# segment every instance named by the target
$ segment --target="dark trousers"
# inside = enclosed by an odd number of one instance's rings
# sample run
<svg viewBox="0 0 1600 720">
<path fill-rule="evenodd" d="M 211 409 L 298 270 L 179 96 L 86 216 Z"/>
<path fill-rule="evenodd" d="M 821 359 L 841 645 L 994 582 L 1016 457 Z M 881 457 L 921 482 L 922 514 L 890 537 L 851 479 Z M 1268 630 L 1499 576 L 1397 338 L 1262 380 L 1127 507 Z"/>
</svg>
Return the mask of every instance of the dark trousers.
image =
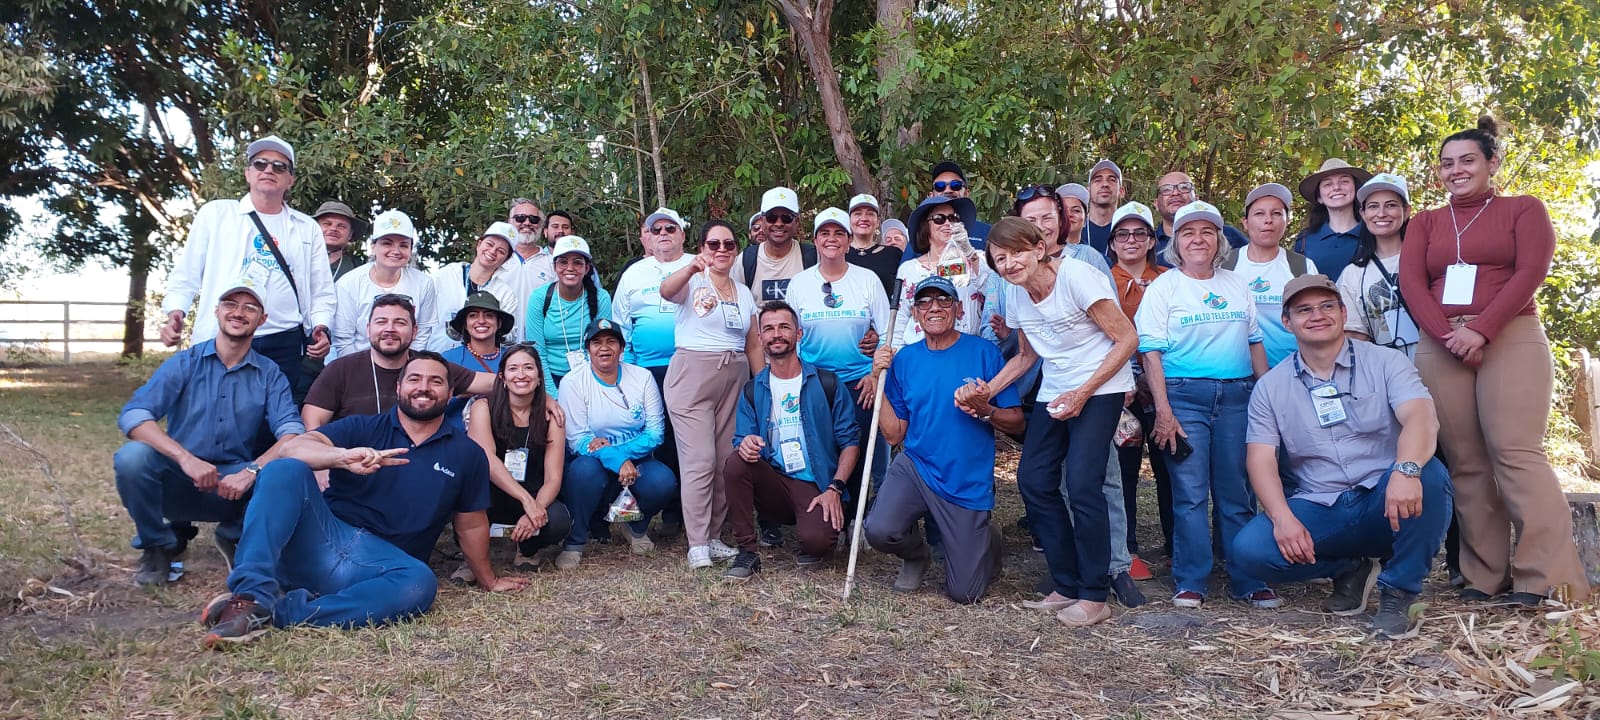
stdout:
<svg viewBox="0 0 1600 720">
<path fill-rule="evenodd" d="M 823 557 L 834 551 L 840 533 L 825 521 L 820 507 L 807 511 L 810 504 L 820 493 L 816 485 L 786 476 L 764 460 L 749 463 L 734 453 L 725 462 L 723 468 L 728 514 L 734 540 L 739 549 L 752 552 L 757 550 L 757 534 L 753 516 L 758 511 L 763 521 L 794 525 L 801 553 L 816 557 Z"/>
<path fill-rule="evenodd" d="M 997 528 L 991 529 L 991 511 L 964 508 L 947 501 L 931 490 L 919 475 L 909 454 L 902 452 L 891 462 L 864 523 L 864 537 L 874 549 L 911 561 L 926 560 L 931 550 L 917 529 L 917 520 L 929 514 L 944 534 L 945 594 L 953 601 L 965 604 L 976 603 L 999 574 L 1004 546 L 998 540 Z M 1109 437 L 1103 445 L 1109 446 Z"/>
<path fill-rule="evenodd" d="M 566 538 L 572 527 L 572 516 L 565 504 L 558 500 L 546 508 L 547 521 L 537 534 L 518 544 L 520 555 L 531 557 L 540 549 L 554 545 Z M 491 502 L 487 515 L 490 522 L 498 524 L 514 524 L 520 520 L 525 513 L 521 503 L 491 484 Z M 538 488 L 530 488 L 530 493 L 537 494 Z"/>
<path fill-rule="evenodd" d="M 1127 544 L 1129 552 L 1136 555 L 1140 552 L 1136 535 L 1138 518 L 1137 503 L 1140 468 L 1148 446 L 1150 463 L 1156 483 L 1158 509 L 1162 534 L 1167 548 L 1171 546 L 1173 527 L 1171 481 L 1164 458 L 1155 445 L 1151 435 L 1154 425 L 1154 412 L 1135 406 L 1134 411 L 1141 424 L 1141 442 L 1137 445 L 1117 448 L 1121 472 L 1127 521 Z"/>
<path fill-rule="evenodd" d="M 1047 403 L 1037 403 L 1028 424 L 1018 472 L 1019 487 L 1033 530 L 1044 552 L 1055 591 L 1067 597 L 1102 603 L 1107 598 L 1110 551 L 1108 508 L 1103 488 L 1112 438 L 1120 415 L 1123 396 L 1118 392 L 1091 397 L 1077 416 L 1061 422 L 1049 416 Z M 1062 498 L 1063 469 L 1069 498 Z"/>
<path fill-rule="evenodd" d="M 297 400 L 304 397 L 300 387 L 305 346 L 306 342 L 303 330 L 298 327 L 275 333 L 255 336 L 251 343 L 251 348 L 274 362 L 282 372 Z"/>
</svg>

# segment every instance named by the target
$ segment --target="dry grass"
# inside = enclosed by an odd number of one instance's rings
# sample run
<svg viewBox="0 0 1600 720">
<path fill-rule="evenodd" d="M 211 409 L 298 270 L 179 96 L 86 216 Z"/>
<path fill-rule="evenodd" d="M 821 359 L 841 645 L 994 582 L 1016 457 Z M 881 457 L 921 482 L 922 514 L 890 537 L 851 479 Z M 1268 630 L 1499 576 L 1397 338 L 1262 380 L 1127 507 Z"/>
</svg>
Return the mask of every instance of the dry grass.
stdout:
<svg viewBox="0 0 1600 720">
<path fill-rule="evenodd" d="M 50 456 L 89 551 L 77 559 L 49 483 L 23 452 L 0 443 L 0 587 L 16 598 L 0 622 L 0 718 L 114 717 L 339 718 L 523 717 L 528 718 L 835 718 L 1344 718 L 1587 717 L 1600 715 L 1600 699 L 1557 681 L 1539 658 L 1566 657 L 1575 669 L 1600 642 L 1600 619 L 1591 608 L 1550 616 L 1465 608 L 1441 596 L 1443 581 L 1435 577 L 1422 598 L 1430 604 L 1417 637 L 1393 643 L 1368 639 L 1364 621 L 1312 614 L 1325 586 L 1282 587 L 1287 609 L 1267 613 L 1220 600 L 1199 611 L 1175 610 L 1160 579 L 1143 584 L 1155 602 L 1090 630 L 1071 630 L 1021 607 L 1042 567 L 1012 522 L 1020 513 L 1007 454 L 997 473 L 1010 550 L 1007 573 L 985 601 L 973 607 L 955 607 L 930 588 L 909 596 L 888 591 L 896 563 L 872 551 L 862 553 L 864 581 L 851 603 L 841 603 L 843 560 L 810 574 L 795 570 L 787 550 L 767 552 L 762 575 L 740 587 L 683 568 L 681 540 L 664 544 L 656 557 L 631 558 L 624 547 L 597 547 L 576 573 L 538 573 L 523 593 L 501 597 L 447 585 L 433 613 L 418 621 L 378 630 L 276 632 L 231 653 L 202 651 L 193 614 L 223 583 L 222 565 L 201 534 L 184 581 L 164 592 L 139 592 L 128 584 L 136 557 L 126 544 L 131 531 L 110 486 L 110 455 L 119 442 L 111 418 L 136 382 L 113 368 L 0 371 L 0 417 Z"/>
</svg>

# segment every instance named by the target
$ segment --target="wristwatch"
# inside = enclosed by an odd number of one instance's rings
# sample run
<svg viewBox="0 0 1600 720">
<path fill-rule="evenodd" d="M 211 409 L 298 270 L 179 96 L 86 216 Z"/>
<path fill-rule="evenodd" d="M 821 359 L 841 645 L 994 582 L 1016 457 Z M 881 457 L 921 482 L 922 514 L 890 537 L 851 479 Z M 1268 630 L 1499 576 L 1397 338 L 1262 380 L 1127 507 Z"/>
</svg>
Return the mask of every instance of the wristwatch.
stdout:
<svg viewBox="0 0 1600 720">
<path fill-rule="evenodd" d="M 1415 479 L 1420 477 L 1422 473 L 1422 468 L 1417 462 L 1407 461 L 1395 464 L 1394 469 L 1407 477 Z"/>
<path fill-rule="evenodd" d="M 251 473 L 253 475 L 258 476 L 262 468 L 257 462 L 251 462 L 243 468 L 243 471 Z"/>
<path fill-rule="evenodd" d="M 847 481 L 844 480 L 834 479 L 830 483 L 827 489 L 835 490 L 841 497 L 844 495 L 847 487 Z"/>
</svg>

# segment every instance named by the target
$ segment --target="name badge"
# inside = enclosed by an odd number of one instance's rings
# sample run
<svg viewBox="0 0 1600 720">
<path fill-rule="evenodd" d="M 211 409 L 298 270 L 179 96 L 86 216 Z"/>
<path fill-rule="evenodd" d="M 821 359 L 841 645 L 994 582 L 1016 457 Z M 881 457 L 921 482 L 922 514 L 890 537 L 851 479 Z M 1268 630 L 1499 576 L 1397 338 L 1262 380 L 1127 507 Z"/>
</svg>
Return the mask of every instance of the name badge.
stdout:
<svg viewBox="0 0 1600 720">
<path fill-rule="evenodd" d="M 781 440 L 780 446 L 785 472 L 792 475 L 806 469 L 806 461 L 802 451 L 801 444 L 798 439 Z"/>
<path fill-rule="evenodd" d="M 588 363 L 584 350 L 569 350 L 566 354 L 569 371 L 569 373 Z"/>
<path fill-rule="evenodd" d="M 518 448 L 507 451 L 504 456 L 504 464 L 514 480 L 520 484 L 525 481 L 528 458 L 528 451 L 524 448 Z"/>
<path fill-rule="evenodd" d="M 1344 408 L 1336 386 L 1329 384 L 1324 384 L 1311 389 L 1315 409 L 1320 427 L 1327 428 L 1345 422 L 1347 418 L 1347 414 Z"/>
<path fill-rule="evenodd" d="M 744 329 L 743 319 L 741 315 L 739 305 L 732 302 L 722 302 L 721 305 L 723 319 L 725 328 L 733 330 L 739 330 Z"/>
<path fill-rule="evenodd" d="M 1477 266 L 1473 264 L 1458 263 L 1447 267 L 1444 287 L 1442 295 L 1442 305 L 1470 305 L 1473 301 L 1475 285 Z"/>
</svg>

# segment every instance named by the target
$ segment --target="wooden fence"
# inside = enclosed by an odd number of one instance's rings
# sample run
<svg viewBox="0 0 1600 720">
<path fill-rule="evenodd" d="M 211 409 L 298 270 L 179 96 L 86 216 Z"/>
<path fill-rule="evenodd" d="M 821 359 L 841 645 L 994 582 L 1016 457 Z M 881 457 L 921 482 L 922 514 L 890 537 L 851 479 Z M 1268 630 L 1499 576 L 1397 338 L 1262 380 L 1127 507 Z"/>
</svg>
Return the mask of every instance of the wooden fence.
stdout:
<svg viewBox="0 0 1600 720">
<path fill-rule="evenodd" d="M 120 312 L 128 306 L 125 302 L 54 301 L 27 300 L 0 300 L 0 326 L 22 326 L 42 328 L 38 333 L 26 332 L 24 337 L 0 336 L 0 346 L 27 345 L 60 346 L 63 361 L 71 363 L 73 345 L 114 345 L 119 353 L 124 339 L 119 331 L 115 337 L 99 337 L 87 330 L 95 326 L 115 326 L 120 328 L 125 324 Z M 59 317 L 40 319 L 36 317 L 18 317 L 8 306 L 30 307 L 51 306 L 60 307 Z M 119 310 L 116 319 L 99 319 L 95 317 L 74 319 L 73 307 L 113 307 Z M 52 327 L 59 329 L 60 335 L 55 338 L 43 335 Z M 145 343 L 160 343 L 159 338 L 146 338 Z"/>
</svg>

